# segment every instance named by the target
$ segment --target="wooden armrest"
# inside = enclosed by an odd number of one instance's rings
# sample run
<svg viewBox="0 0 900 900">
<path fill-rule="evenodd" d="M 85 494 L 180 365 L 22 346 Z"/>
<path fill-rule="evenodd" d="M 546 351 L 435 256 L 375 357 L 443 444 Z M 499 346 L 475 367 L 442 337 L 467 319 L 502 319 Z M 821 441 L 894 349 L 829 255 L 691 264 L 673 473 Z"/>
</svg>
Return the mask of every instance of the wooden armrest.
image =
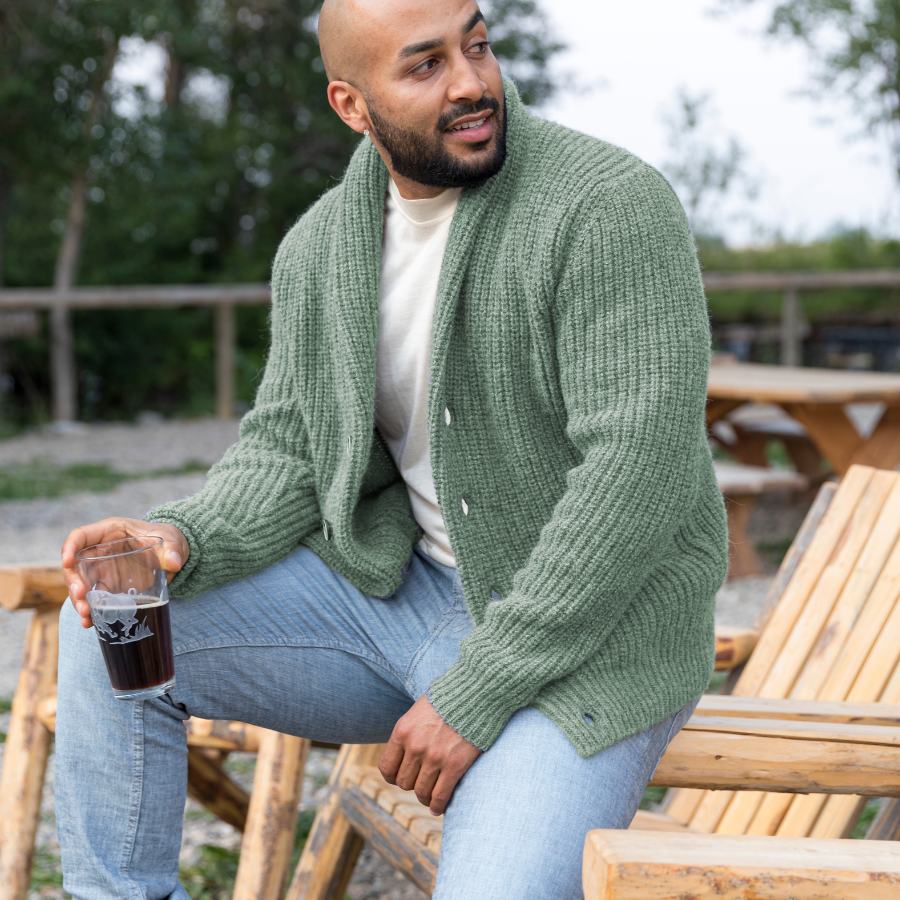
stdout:
<svg viewBox="0 0 900 900">
<path fill-rule="evenodd" d="M 59 565 L 26 567 L 0 567 L 0 605 L 9 611 L 52 605 L 61 606 L 69 596 L 62 569 Z"/>
<path fill-rule="evenodd" d="M 760 790 L 791 793 L 852 794 L 868 796 L 900 796 L 900 728 L 810 721 L 793 721 L 695 715 L 670 743 L 653 776 L 652 785 L 720 790 Z"/>
<path fill-rule="evenodd" d="M 715 631 L 715 670 L 720 671 L 726 671 L 737 667 L 746 661 L 757 644 L 759 637 L 759 631 L 755 629 L 741 628 L 725 626 L 716 626 Z"/>
<path fill-rule="evenodd" d="M 760 836 L 596 830 L 586 836 L 583 865 L 584 900 L 644 900 L 648 898 L 689 897 L 695 900 L 736 900 L 750 896 L 766 900 L 809 900 L 830 897 L 846 900 L 894 900 L 900 891 L 900 856 L 895 842 L 883 841 L 832 840 Z"/>
<path fill-rule="evenodd" d="M 777 699 L 764 699 L 752 697 L 707 694 L 702 697 L 693 716 L 735 717 L 749 719 L 789 720 L 799 722 L 837 723 L 851 725 L 865 725 L 900 728 L 900 706 L 880 703 L 863 703 L 809 700 Z"/>
</svg>

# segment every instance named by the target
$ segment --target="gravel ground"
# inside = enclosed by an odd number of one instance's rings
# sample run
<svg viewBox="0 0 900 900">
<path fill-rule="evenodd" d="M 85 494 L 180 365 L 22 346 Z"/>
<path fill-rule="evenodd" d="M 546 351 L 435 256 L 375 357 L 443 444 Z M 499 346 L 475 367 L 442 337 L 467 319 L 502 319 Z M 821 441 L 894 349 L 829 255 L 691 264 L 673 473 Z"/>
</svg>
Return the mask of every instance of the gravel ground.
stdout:
<svg viewBox="0 0 900 900">
<path fill-rule="evenodd" d="M 237 437 L 237 424 L 212 421 L 146 422 L 140 425 L 83 426 L 65 435 L 45 431 L 0 442 L 0 466 L 44 460 L 60 465 L 80 462 L 104 462 L 124 473 L 180 467 L 194 461 L 212 465 Z M 76 494 L 57 499 L 0 503 L 0 565 L 56 563 L 63 538 L 73 527 L 113 515 L 140 517 L 153 505 L 197 492 L 205 481 L 202 473 L 122 482 L 113 492 L 94 494 Z M 366 846 L 347 894 L 354 900 L 422 900 L 424 895 Z M 767 575 L 727 582 L 717 596 L 717 621 L 725 625 L 751 625 L 764 600 L 777 563 L 767 560 Z M 803 503 L 786 496 L 773 495 L 758 502 L 748 528 L 751 539 L 775 544 L 791 539 L 806 512 Z M 184 828 L 181 857 L 183 864 L 194 864 L 204 843 L 237 850 L 241 835 L 188 799 Z M 10 698 L 15 688 L 28 614 L 0 612 L 0 698 Z M 42 805 L 42 819 L 38 836 L 39 861 L 44 868 L 59 866 L 53 811 L 53 761 L 51 757 Z M 324 799 L 325 783 L 334 761 L 334 751 L 312 750 L 307 767 L 301 809 L 316 808 Z M 235 779 L 250 787 L 254 756 L 233 753 L 227 767 Z M 31 893 L 28 900 L 56 900 L 65 896 L 59 888 L 47 886 Z M 0 731 L 7 731 L 9 715 L 0 713 Z"/>
</svg>

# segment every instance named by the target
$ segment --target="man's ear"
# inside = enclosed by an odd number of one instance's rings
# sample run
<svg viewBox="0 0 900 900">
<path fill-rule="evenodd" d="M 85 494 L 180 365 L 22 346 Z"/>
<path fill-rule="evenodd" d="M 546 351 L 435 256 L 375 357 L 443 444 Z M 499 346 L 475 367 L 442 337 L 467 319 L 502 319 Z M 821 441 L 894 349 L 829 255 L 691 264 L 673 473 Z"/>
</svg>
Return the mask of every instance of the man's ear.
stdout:
<svg viewBox="0 0 900 900">
<path fill-rule="evenodd" d="M 371 128 L 365 103 L 359 90 L 347 82 L 341 81 L 333 81 L 328 84 L 327 94 L 329 103 L 345 124 L 357 133 L 362 133 L 367 129 Z"/>
</svg>

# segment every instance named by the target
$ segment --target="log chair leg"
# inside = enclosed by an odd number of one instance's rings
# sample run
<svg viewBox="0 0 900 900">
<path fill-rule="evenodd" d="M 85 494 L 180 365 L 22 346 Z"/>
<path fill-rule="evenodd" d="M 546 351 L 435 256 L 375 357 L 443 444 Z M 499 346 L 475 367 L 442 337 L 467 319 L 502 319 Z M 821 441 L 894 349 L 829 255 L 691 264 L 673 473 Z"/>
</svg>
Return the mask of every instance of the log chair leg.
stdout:
<svg viewBox="0 0 900 900">
<path fill-rule="evenodd" d="M 370 745 L 344 745 L 340 752 L 329 782 L 330 790 L 327 801 L 318 812 L 310 835 L 302 854 L 285 900 L 342 900 L 364 842 L 352 828 L 339 807 L 348 768 L 353 765 L 375 765 L 385 745 Z"/>
<path fill-rule="evenodd" d="M 28 891 L 46 767 L 52 735 L 36 717 L 35 708 L 39 699 L 53 690 L 57 679 L 59 605 L 36 607 L 27 633 L 22 667 L 13 701 L 10 728 L 5 748 L 0 786 L 0 900 L 25 900 Z"/>
<path fill-rule="evenodd" d="M 729 535 L 729 557 L 728 578 L 762 574 L 764 569 L 752 543 L 746 533 L 746 527 L 756 501 L 755 495 L 728 495 L 727 500 Z"/>
<path fill-rule="evenodd" d="M 250 799 L 246 792 L 225 773 L 219 761 L 210 757 L 209 752 L 202 748 L 188 747 L 188 776 L 187 791 L 190 796 L 223 821 L 242 832 L 246 829 Z"/>
<path fill-rule="evenodd" d="M 866 840 L 883 840 L 896 841 L 900 840 L 900 798 L 884 799 L 880 808 L 870 826 L 866 835 Z"/>
<path fill-rule="evenodd" d="M 294 842 L 305 767 L 311 741 L 267 730 L 261 738 L 249 808 L 233 896 L 233 900 L 281 900 L 289 869 Z"/>
</svg>

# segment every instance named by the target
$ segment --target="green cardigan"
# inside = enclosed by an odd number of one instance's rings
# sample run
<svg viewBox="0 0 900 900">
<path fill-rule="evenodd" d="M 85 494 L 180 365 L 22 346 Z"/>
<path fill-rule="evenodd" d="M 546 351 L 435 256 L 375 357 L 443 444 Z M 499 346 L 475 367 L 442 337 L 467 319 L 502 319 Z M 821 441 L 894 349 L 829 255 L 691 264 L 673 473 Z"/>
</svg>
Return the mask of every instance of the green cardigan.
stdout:
<svg viewBox="0 0 900 900">
<path fill-rule="evenodd" d="M 472 744 L 488 750 L 518 707 L 532 706 L 550 717 L 585 758 L 655 723 L 705 691 L 714 665 L 713 600 L 727 569 L 727 518 L 714 475 L 703 417 L 711 335 L 696 250 L 682 207 L 664 177 L 626 150 L 530 115 L 510 82 L 506 82 L 509 158 L 499 174 L 461 196 L 446 245 L 433 321 L 428 400 L 428 433 L 436 491 L 475 628 L 462 643 L 460 660 L 432 683 L 428 696 L 443 718 Z M 242 419 L 239 440 L 210 471 L 205 487 L 196 495 L 155 508 L 145 518 L 174 524 L 184 532 L 192 552 L 169 591 L 187 599 L 272 565 L 304 545 L 365 594 L 383 597 L 394 590 L 421 530 L 412 517 L 407 490 L 373 421 L 383 213 L 388 173 L 372 144 L 364 139 L 355 152 L 343 179 L 304 214 L 279 246 L 272 274 L 271 348 L 254 406 Z"/>
</svg>

